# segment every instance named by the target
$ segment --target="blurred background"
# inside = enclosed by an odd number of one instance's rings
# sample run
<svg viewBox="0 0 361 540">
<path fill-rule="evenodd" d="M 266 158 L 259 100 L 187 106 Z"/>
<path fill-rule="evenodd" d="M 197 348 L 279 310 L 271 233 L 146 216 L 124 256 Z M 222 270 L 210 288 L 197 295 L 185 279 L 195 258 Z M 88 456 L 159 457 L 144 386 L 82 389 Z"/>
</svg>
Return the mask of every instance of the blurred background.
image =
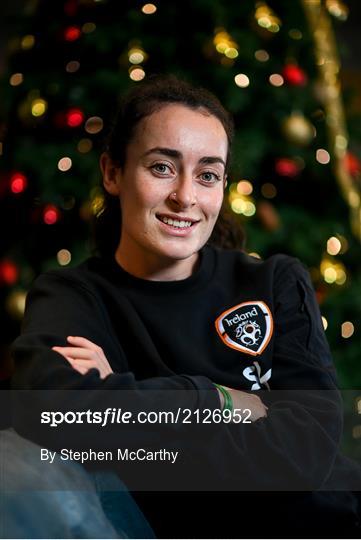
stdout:
<svg viewBox="0 0 361 540">
<path fill-rule="evenodd" d="M 319 302 L 326 334 L 332 350 L 346 406 L 344 445 L 350 455 L 360 456 L 361 430 L 361 78 L 361 3 L 357 0 L 269 0 L 265 2 L 250 0 L 156 0 L 149 4 L 136 0 L 13 0 L 0 3 L 0 167 L 1 242 L 0 259 L 0 383 L 6 389 L 12 367 L 8 347 L 19 333 L 26 295 L 35 276 L 48 269 L 77 264 L 90 255 L 90 222 L 102 209 L 98 160 L 105 132 L 115 112 L 117 99 L 125 90 L 153 72 L 173 72 L 213 91 L 234 116 L 236 128 L 233 165 L 227 195 L 232 212 L 247 233 L 246 251 L 262 258 L 281 252 L 297 257 L 309 268 Z"/>
</svg>

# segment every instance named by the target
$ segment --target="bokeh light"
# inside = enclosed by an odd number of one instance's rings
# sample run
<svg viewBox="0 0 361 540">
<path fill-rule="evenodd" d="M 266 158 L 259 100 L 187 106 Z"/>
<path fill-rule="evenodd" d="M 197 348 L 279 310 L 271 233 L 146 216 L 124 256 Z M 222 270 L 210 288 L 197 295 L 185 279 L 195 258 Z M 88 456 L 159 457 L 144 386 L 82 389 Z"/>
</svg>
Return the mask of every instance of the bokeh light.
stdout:
<svg viewBox="0 0 361 540">
<path fill-rule="evenodd" d="M 129 76 L 133 81 L 138 82 L 142 80 L 145 76 L 145 72 L 142 67 L 138 66 L 134 67 L 129 70 Z"/>
<path fill-rule="evenodd" d="M 84 119 L 84 114 L 81 109 L 75 108 L 71 108 L 73 109 L 69 109 L 66 113 L 66 122 L 69 127 L 78 127 L 83 123 Z"/>
<path fill-rule="evenodd" d="M 281 74 L 275 73 L 273 74 L 271 74 L 269 78 L 269 81 L 273 86 L 278 87 L 282 86 L 284 83 L 284 79 Z"/>
<path fill-rule="evenodd" d="M 328 327 L 328 322 L 326 318 L 327 317 L 322 316 L 321 319 L 322 317 L 322 322 L 324 330 L 326 331 Z"/>
<path fill-rule="evenodd" d="M 87 138 L 83 138 L 78 142 L 77 149 L 79 152 L 84 154 L 89 152 L 92 149 L 93 145 L 93 144 L 91 140 Z"/>
<path fill-rule="evenodd" d="M 66 28 L 64 32 L 64 39 L 67 41 L 71 42 L 77 40 L 81 35 L 81 31 L 79 27 L 75 26 L 70 26 Z"/>
<path fill-rule="evenodd" d="M 250 201 L 245 201 L 245 206 L 243 212 L 244 215 L 248 217 L 250 217 L 254 215 L 256 211 L 256 207 L 254 203 Z"/>
<path fill-rule="evenodd" d="M 85 126 L 85 131 L 90 134 L 96 134 L 100 132 L 103 128 L 104 124 L 102 118 L 98 116 L 92 116 L 86 121 Z"/>
<path fill-rule="evenodd" d="M 94 32 L 96 29 L 96 24 L 92 22 L 86 22 L 88 23 L 84 23 L 82 27 L 82 32 L 86 34 L 88 34 Z"/>
<path fill-rule="evenodd" d="M 11 176 L 10 181 L 10 190 L 11 188 L 12 193 L 16 194 L 21 193 L 26 189 L 27 185 L 27 180 L 24 174 L 20 173 L 21 172 L 16 172 Z"/>
<path fill-rule="evenodd" d="M 133 64 L 138 64 L 142 63 L 145 59 L 145 54 L 143 50 L 139 48 L 133 48 L 129 50 L 128 54 L 129 62 Z"/>
<path fill-rule="evenodd" d="M 80 62 L 75 60 L 71 61 L 70 61 L 67 63 L 65 68 L 68 73 L 74 73 L 78 71 L 80 67 Z"/>
<path fill-rule="evenodd" d="M 259 253 L 255 252 L 251 252 L 249 253 L 248 254 L 248 255 L 254 257 L 258 259 L 262 259 L 262 258 Z"/>
<path fill-rule="evenodd" d="M 328 164 L 330 161 L 330 155 L 328 151 L 324 149 L 317 149 L 316 154 L 316 160 L 321 164 Z"/>
<path fill-rule="evenodd" d="M 321 263 L 320 268 L 321 275 L 322 275 L 325 282 L 329 284 L 343 285 L 347 281 L 347 276 L 345 266 L 340 262 L 334 262 L 330 259 L 324 258 Z"/>
<path fill-rule="evenodd" d="M 35 38 L 34 36 L 29 34 L 30 35 L 25 35 L 21 40 L 20 44 L 22 49 L 24 50 L 28 50 L 32 48 L 34 46 L 35 42 Z"/>
<path fill-rule="evenodd" d="M 239 54 L 236 48 L 234 47 L 227 47 L 224 52 L 224 55 L 229 58 L 233 59 L 239 56 L 237 55 Z"/>
<path fill-rule="evenodd" d="M 4 283 L 10 286 L 14 284 L 18 280 L 19 274 L 19 270 L 17 265 L 10 259 L 3 259 L 0 263 L 0 282 Z"/>
<path fill-rule="evenodd" d="M 58 169 L 63 172 L 65 172 L 69 170 L 72 166 L 72 162 L 71 158 L 67 157 L 64 157 L 60 159 L 58 163 Z"/>
<path fill-rule="evenodd" d="M 236 85 L 242 88 L 249 86 L 250 82 L 248 76 L 242 73 L 238 74 L 233 78 L 236 84 Z"/>
<path fill-rule="evenodd" d="M 13 74 L 12 74 L 9 80 L 9 84 L 12 86 L 18 86 L 23 83 L 24 78 L 22 73 L 15 73 Z"/>
<path fill-rule="evenodd" d="M 143 5 L 142 10 L 143 13 L 147 15 L 149 15 L 154 14 L 157 10 L 157 6 L 151 3 L 146 3 L 148 4 Z"/>
<path fill-rule="evenodd" d="M 53 205 L 50 204 L 45 207 L 43 213 L 43 217 L 44 223 L 48 225 L 52 225 L 56 223 L 58 221 L 59 217 L 59 211 L 57 207 Z"/>
<path fill-rule="evenodd" d="M 71 253 L 69 250 L 65 249 L 62 249 L 58 251 L 57 256 L 57 260 L 59 264 L 59 265 L 64 266 L 68 265 L 71 261 Z"/>
<path fill-rule="evenodd" d="M 253 188 L 252 183 L 246 180 L 241 180 L 237 185 L 237 191 L 242 195 L 249 195 L 253 192 Z"/>
<path fill-rule="evenodd" d="M 339 239 L 333 236 L 334 237 L 330 237 L 327 242 L 327 251 L 330 255 L 334 256 L 338 254 L 340 252 L 342 245 L 341 247 L 341 243 Z"/>
<path fill-rule="evenodd" d="M 347 339 L 351 337 L 354 333 L 354 327 L 353 323 L 349 321 L 345 321 L 341 326 L 341 334 L 343 338 Z"/>
<path fill-rule="evenodd" d="M 295 40 L 299 40 L 302 39 L 303 35 L 301 31 L 298 29 L 290 29 L 288 33 L 291 38 Z"/>
<path fill-rule="evenodd" d="M 40 116 L 44 115 L 47 109 L 47 102 L 43 99 L 39 98 L 34 100 L 33 100 L 31 104 L 31 114 L 36 117 L 40 117 Z"/>
<path fill-rule="evenodd" d="M 245 208 L 245 201 L 241 198 L 236 198 L 231 201 L 231 207 L 233 211 L 234 212 L 238 214 L 244 213 L 243 212 Z"/>
<path fill-rule="evenodd" d="M 268 52 L 267 51 L 263 49 L 258 49 L 260 50 L 255 51 L 254 55 L 257 60 L 261 62 L 264 62 L 268 61 L 270 57 Z"/>
</svg>

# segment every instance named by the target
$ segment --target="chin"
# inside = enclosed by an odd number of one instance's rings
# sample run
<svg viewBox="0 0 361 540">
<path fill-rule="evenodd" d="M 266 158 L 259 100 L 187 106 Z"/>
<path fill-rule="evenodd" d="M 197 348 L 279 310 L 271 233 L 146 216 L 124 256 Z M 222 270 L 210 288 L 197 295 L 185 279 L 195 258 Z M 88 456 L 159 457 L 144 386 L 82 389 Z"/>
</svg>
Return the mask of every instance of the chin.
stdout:
<svg viewBox="0 0 361 540">
<path fill-rule="evenodd" d="M 164 245 L 156 252 L 163 257 L 170 259 L 179 260 L 185 260 L 193 256 L 198 252 L 200 248 L 198 244 L 193 246 L 190 245 L 188 246 L 180 244 L 179 246 L 169 246 L 165 247 Z"/>
</svg>

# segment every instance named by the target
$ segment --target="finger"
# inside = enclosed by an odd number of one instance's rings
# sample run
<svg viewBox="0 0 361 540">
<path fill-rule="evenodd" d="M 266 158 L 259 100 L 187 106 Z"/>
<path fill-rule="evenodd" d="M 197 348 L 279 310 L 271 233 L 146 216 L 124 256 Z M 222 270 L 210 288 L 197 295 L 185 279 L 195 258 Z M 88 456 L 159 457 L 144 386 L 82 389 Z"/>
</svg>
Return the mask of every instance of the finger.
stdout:
<svg viewBox="0 0 361 540">
<path fill-rule="evenodd" d="M 60 353 L 72 366 L 75 361 L 75 359 L 64 355 L 61 353 Z M 84 362 L 84 361 L 85 360 L 81 361 Z"/>
<path fill-rule="evenodd" d="M 81 371 L 82 373 L 86 373 L 91 369 L 97 369 L 99 372 L 99 368 L 94 364 L 94 362 L 81 359 L 74 359 L 70 358 L 68 360 L 72 367 L 80 372 Z"/>
<path fill-rule="evenodd" d="M 70 362 L 72 361 L 72 357 L 71 359 L 70 356 L 66 356 L 66 355 L 59 351 L 56 352 L 60 352 L 58 353 L 62 355 L 61 356 Z"/>
<path fill-rule="evenodd" d="M 60 347 L 54 346 L 56 347 L 52 347 L 52 349 L 57 351 L 58 352 L 62 351 L 62 353 L 74 358 L 78 357 L 79 358 L 90 359 L 88 360 L 92 359 L 94 352 L 93 350 L 86 349 L 79 347 Z"/>
<path fill-rule="evenodd" d="M 72 343 L 77 343 L 85 347 L 92 348 L 90 349 L 95 350 L 99 349 L 98 345 L 91 341 L 86 338 L 79 336 L 67 336 L 67 340 L 71 342 Z"/>
<path fill-rule="evenodd" d="M 72 368 L 81 374 L 84 375 L 90 370 L 87 368 L 83 367 L 79 365 L 73 365 Z"/>
<path fill-rule="evenodd" d="M 63 351 L 59 350 L 54 351 L 57 352 L 61 355 L 68 360 L 71 360 L 71 358 L 65 355 Z M 57 348 L 53 347 L 54 350 Z"/>
<path fill-rule="evenodd" d="M 82 359 L 77 359 L 66 356 L 62 351 L 55 351 L 58 352 L 63 356 L 68 362 L 71 366 L 71 367 L 81 374 L 86 374 L 90 369 L 94 368 L 98 369 L 96 365 L 94 365 L 94 362 L 90 360 Z"/>
<path fill-rule="evenodd" d="M 80 359 L 76 358 L 77 359 L 70 359 L 71 364 L 74 366 L 79 366 L 83 368 L 84 367 L 88 370 L 93 368 L 98 369 L 98 368 L 94 362 L 89 360 Z"/>
</svg>

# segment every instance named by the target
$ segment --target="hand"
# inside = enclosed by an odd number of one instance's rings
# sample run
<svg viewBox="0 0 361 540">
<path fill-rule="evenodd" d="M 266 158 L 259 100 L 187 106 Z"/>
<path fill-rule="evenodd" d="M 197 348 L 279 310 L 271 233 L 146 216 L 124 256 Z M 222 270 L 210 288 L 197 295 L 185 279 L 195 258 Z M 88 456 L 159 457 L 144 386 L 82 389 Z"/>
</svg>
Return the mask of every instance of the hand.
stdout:
<svg viewBox="0 0 361 540">
<path fill-rule="evenodd" d="M 75 370 L 82 374 L 86 374 L 90 369 L 95 368 L 99 370 L 100 378 L 103 379 L 113 372 L 103 351 L 102 348 L 84 337 L 74 336 L 68 336 L 67 340 L 74 346 L 66 347 L 55 346 L 51 349 L 61 354 L 71 365 Z"/>
<path fill-rule="evenodd" d="M 230 394 L 232 398 L 233 405 L 233 409 L 239 409 L 243 411 L 245 409 L 249 409 L 251 412 L 250 420 L 253 422 L 263 417 L 267 417 L 267 412 L 268 408 L 257 395 L 238 390 L 222 385 Z M 224 398 L 221 392 L 217 388 L 220 399 L 222 408 L 224 404 Z"/>
</svg>

